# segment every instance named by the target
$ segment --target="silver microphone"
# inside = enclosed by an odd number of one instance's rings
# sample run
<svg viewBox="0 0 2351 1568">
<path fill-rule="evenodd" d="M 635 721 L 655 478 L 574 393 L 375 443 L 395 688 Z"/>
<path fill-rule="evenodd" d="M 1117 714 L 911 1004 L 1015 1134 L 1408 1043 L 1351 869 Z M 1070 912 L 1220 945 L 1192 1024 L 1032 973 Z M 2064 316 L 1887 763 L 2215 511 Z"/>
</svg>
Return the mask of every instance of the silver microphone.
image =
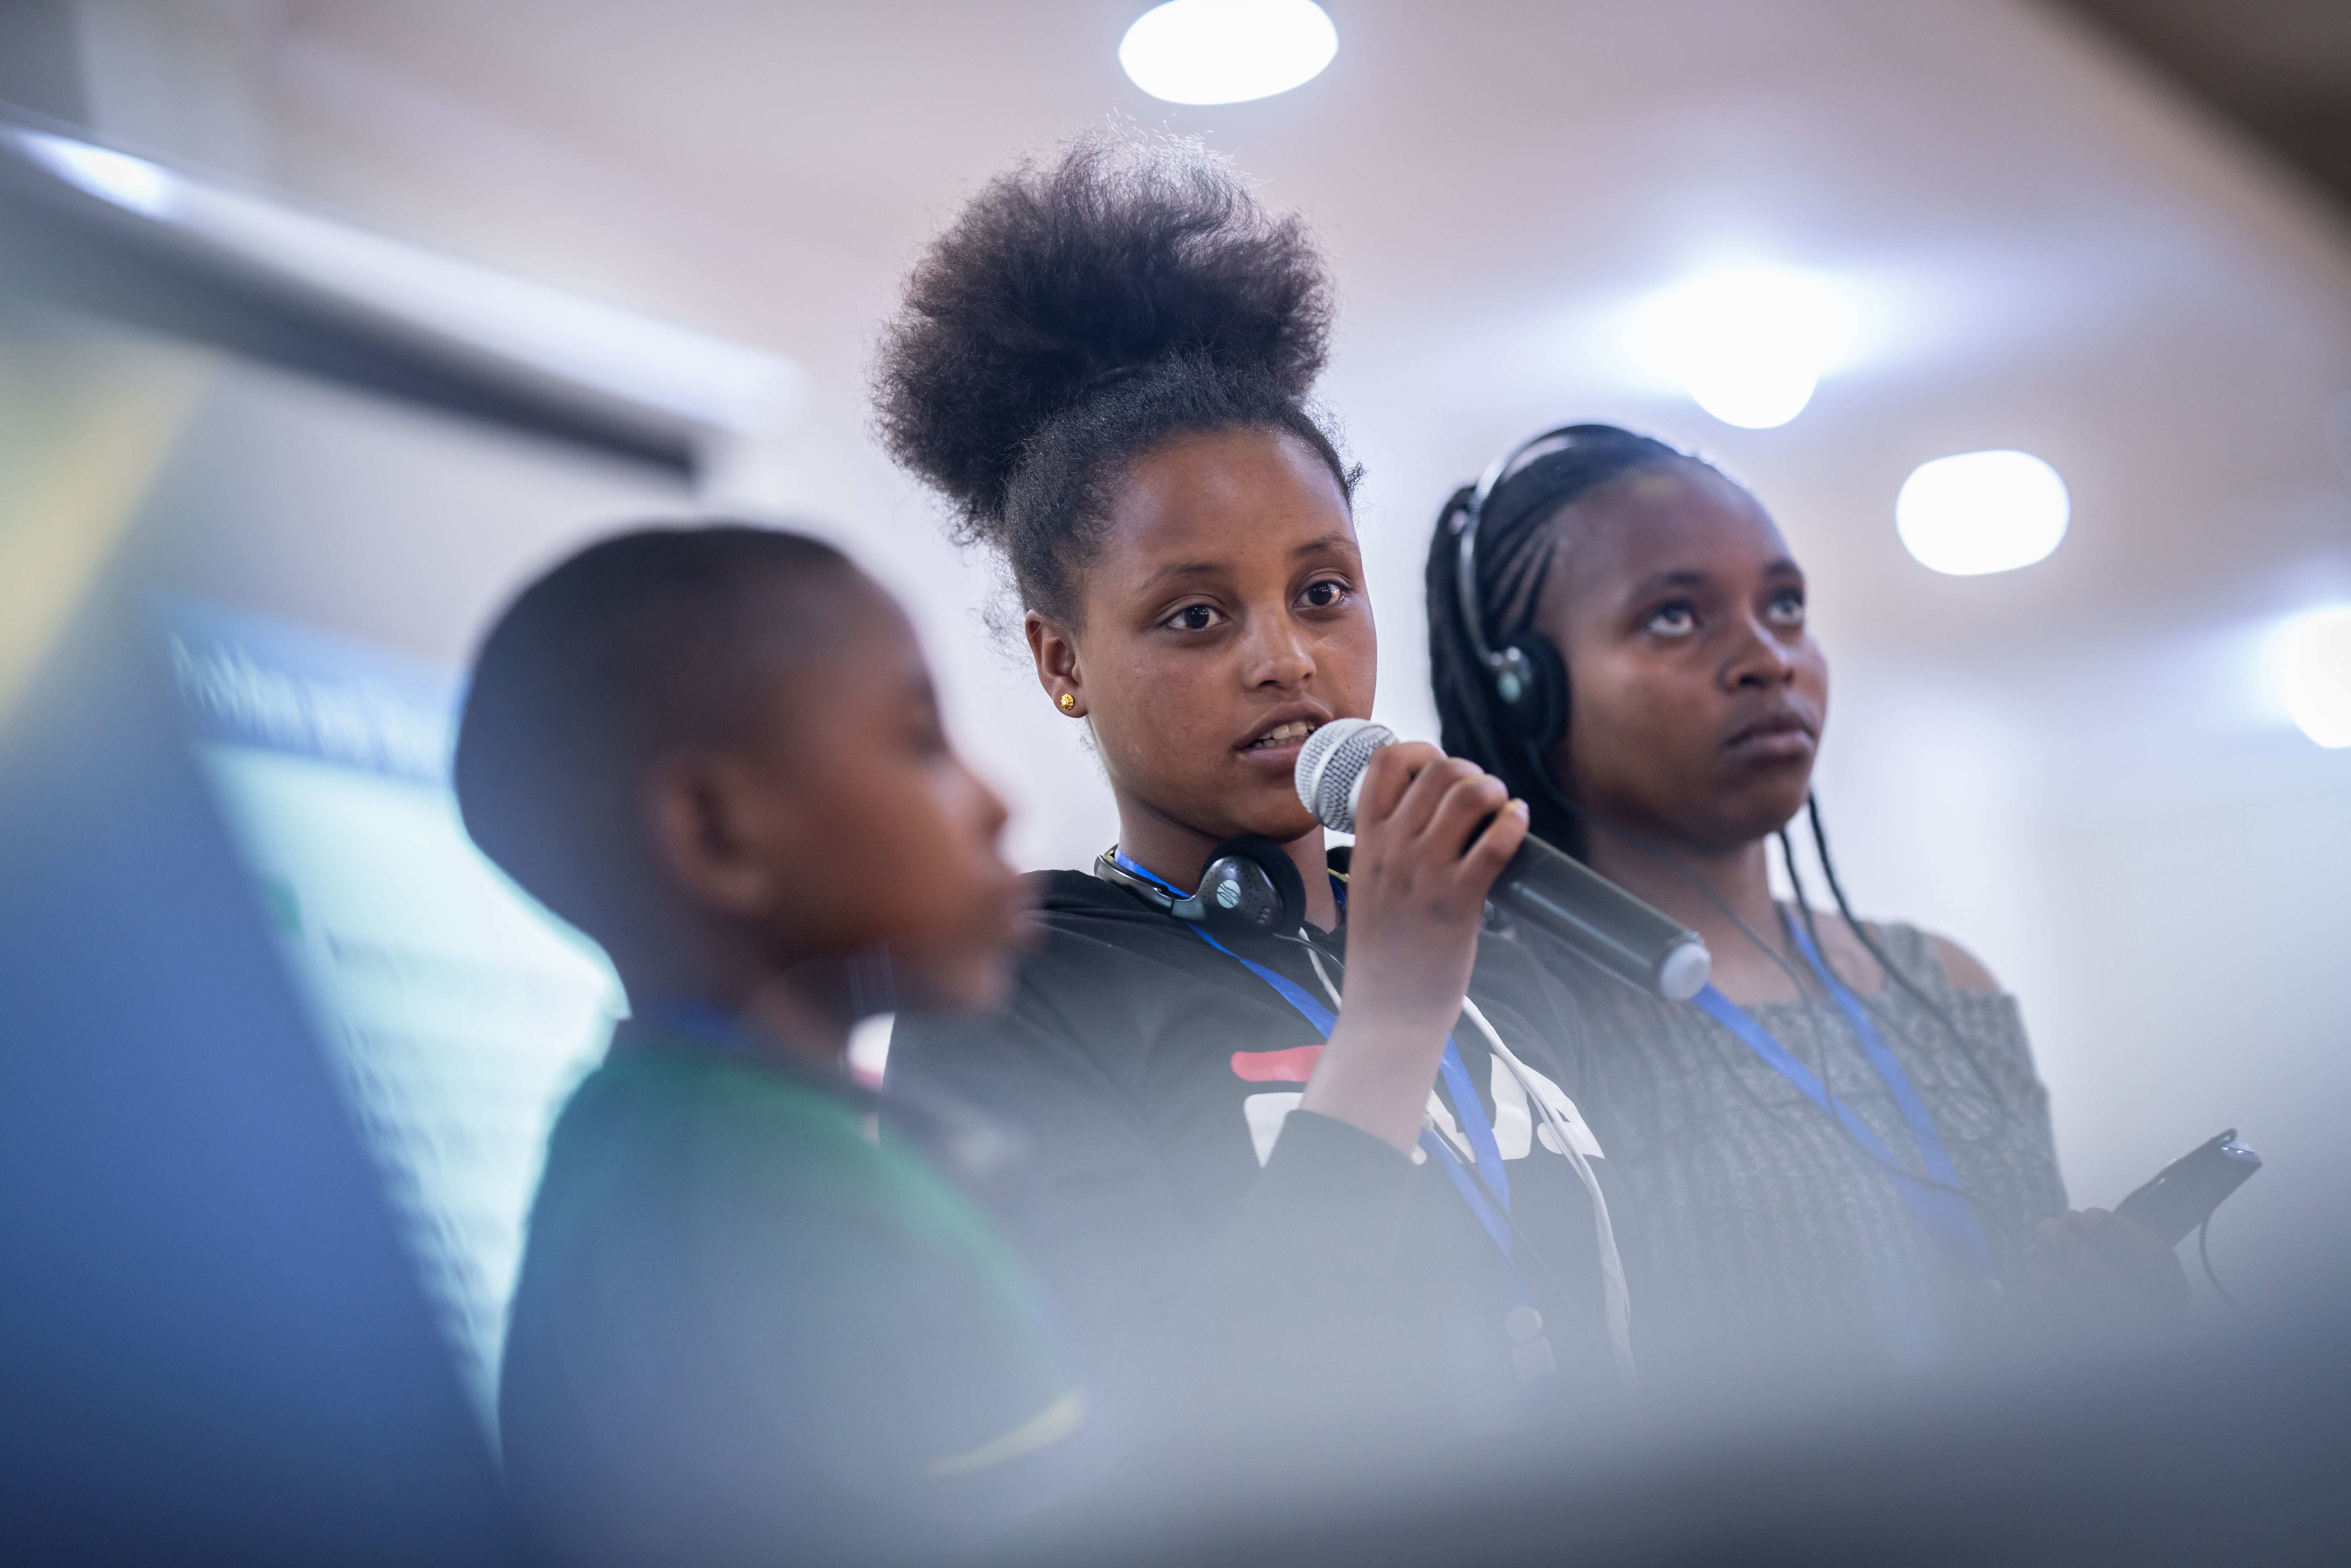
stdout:
<svg viewBox="0 0 2351 1568">
<path fill-rule="evenodd" d="M 1670 1001 L 1687 1000 L 1707 986 L 1711 957 L 1698 934 L 1531 834 L 1496 879 L 1488 899 L 1514 915 L 1547 931 L 1605 970 Z M 1341 718 L 1320 727 L 1303 744 L 1295 767 L 1295 786 L 1304 807 L 1329 829 L 1353 833 L 1363 784 L 1374 753 L 1398 739 L 1388 727 L 1363 719 Z"/>
</svg>

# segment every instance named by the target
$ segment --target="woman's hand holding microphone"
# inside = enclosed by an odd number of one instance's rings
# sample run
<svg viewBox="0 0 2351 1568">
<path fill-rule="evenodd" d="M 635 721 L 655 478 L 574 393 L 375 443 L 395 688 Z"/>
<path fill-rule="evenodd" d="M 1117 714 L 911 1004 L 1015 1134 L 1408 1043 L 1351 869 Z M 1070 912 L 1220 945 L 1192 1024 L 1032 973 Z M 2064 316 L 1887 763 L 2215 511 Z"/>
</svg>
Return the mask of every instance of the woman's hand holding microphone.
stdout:
<svg viewBox="0 0 2351 1568">
<path fill-rule="evenodd" d="M 1303 1109 L 1347 1122 L 1407 1152 L 1416 1145 L 1446 1040 L 1460 1013 L 1474 965 L 1487 893 L 1528 834 L 1528 812 L 1499 779 L 1425 742 L 1383 747 L 1371 759 L 1356 806 L 1357 833 L 1348 883 L 1348 960 L 1339 1018 L 1301 1103 Z"/>
</svg>

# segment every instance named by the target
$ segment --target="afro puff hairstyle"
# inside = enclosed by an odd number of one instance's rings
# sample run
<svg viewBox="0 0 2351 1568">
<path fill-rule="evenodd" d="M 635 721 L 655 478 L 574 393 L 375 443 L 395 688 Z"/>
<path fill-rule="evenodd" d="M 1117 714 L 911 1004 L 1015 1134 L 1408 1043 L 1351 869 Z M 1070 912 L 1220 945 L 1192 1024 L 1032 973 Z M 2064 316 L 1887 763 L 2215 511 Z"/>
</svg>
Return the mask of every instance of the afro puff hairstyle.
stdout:
<svg viewBox="0 0 2351 1568">
<path fill-rule="evenodd" d="M 1066 622 L 1077 619 L 1073 578 L 1098 548 L 1111 484 L 1127 461 L 1181 435 L 1250 426 L 1289 432 L 1316 453 L 1351 497 L 1356 476 L 1304 401 L 1324 361 L 1333 302 L 1322 260 L 1301 218 L 1265 213 L 1231 165 L 1192 140 L 1137 138 L 1105 130 L 1077 138 L 1050 163 L 1027 162 L 987 184 L 914 267 L 902 309 L 884 329 L 874 380 L 878 433 L 893 456 L 945 493 L 957 509 L 956 541 L 987 544 L 1006 557 L 1023 605 Z"/>
</svg>

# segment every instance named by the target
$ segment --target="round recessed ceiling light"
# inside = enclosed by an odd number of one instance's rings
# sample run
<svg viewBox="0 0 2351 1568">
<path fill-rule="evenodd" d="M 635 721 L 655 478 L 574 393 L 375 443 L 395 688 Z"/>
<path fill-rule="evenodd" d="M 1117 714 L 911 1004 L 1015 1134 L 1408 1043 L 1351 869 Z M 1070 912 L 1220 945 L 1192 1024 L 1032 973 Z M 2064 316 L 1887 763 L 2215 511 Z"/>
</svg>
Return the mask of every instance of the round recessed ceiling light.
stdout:
<svg viewBox="0 0 2351 1568">
<path fill-rule="evenodd" d="M 1246 101 L 1288 91 L 1320 75 L 1336 54 L 1339 39 L 1329 16 L 1311 0 L 1171 0 L 1142 15 L 1126 32 L 1119 49 L 1120 63 L 1136 85 L 1157 99 L 1180 104 L 1208 105 Z"/>
<path fill-rule="evenodd" d="M 1851 305 L 1827 278 L 1771 267 L 1733 267 L 1709 271 L 1649 298 L 1635 313 L 1633 350 L 1649 373 L 1684 389 L 1706 412 L 1725 423 L 1751 429 L 1773 428 L 1791 421 L 1807 406 L 1822 376 L 1848 347 L 1853 331 Z"/>
<path fill-rule="evenodd" d="M 2351 604 L 2308 612 L 2283 624 L 2273 645 L 2273 674 L 2289 716 L 2308 738 L 2327 749 L 2351 747 Z"/>
<path fill-rule="evenodd" d="M 1896 530 L 1908 553 L 1929 569 L 1950 575 L 1980 575 L 2013 570 L 2037 562 L 2053 552 L 2065 535 L 2070 518 L 2070 497 L 2061 476 L 2045 461 L 2022 451 L 1996 450 L 1947 456 L 1919 465 L 1903 484 L 1896 503 Z"/>
<path fill-rule="evenodd" d="M 1780 359 L 1711 366 L 1691 376 L 1688 388 L 1691 397 L 1708 413 L 1726 423 L 1750 429 L 1770 429 L 1790 423 L 1809 402 L 1818 384 L 1818 371 L 1801 362 Z"/>
</svg>

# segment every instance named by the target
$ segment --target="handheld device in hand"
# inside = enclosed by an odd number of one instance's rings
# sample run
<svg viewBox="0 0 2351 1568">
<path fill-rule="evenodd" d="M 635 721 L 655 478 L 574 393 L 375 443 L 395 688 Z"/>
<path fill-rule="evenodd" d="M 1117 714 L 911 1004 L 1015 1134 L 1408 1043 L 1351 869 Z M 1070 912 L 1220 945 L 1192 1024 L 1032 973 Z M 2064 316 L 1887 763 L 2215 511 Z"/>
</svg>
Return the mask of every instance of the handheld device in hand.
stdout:
<svg viewBox="0 0 2351 1568">
<path fill-rule="evenodd" d="M 2152 1179 L 2122 1200 L 2114 1212 L 2138 1224 L 2176 1245 L 2208 1219 L 2220 1204 L 2262 1166 L 2255 1152 L 2236 1142 L 2236 1129 L 2231 1128 L 2163 1167 Z"/>
</svg>

